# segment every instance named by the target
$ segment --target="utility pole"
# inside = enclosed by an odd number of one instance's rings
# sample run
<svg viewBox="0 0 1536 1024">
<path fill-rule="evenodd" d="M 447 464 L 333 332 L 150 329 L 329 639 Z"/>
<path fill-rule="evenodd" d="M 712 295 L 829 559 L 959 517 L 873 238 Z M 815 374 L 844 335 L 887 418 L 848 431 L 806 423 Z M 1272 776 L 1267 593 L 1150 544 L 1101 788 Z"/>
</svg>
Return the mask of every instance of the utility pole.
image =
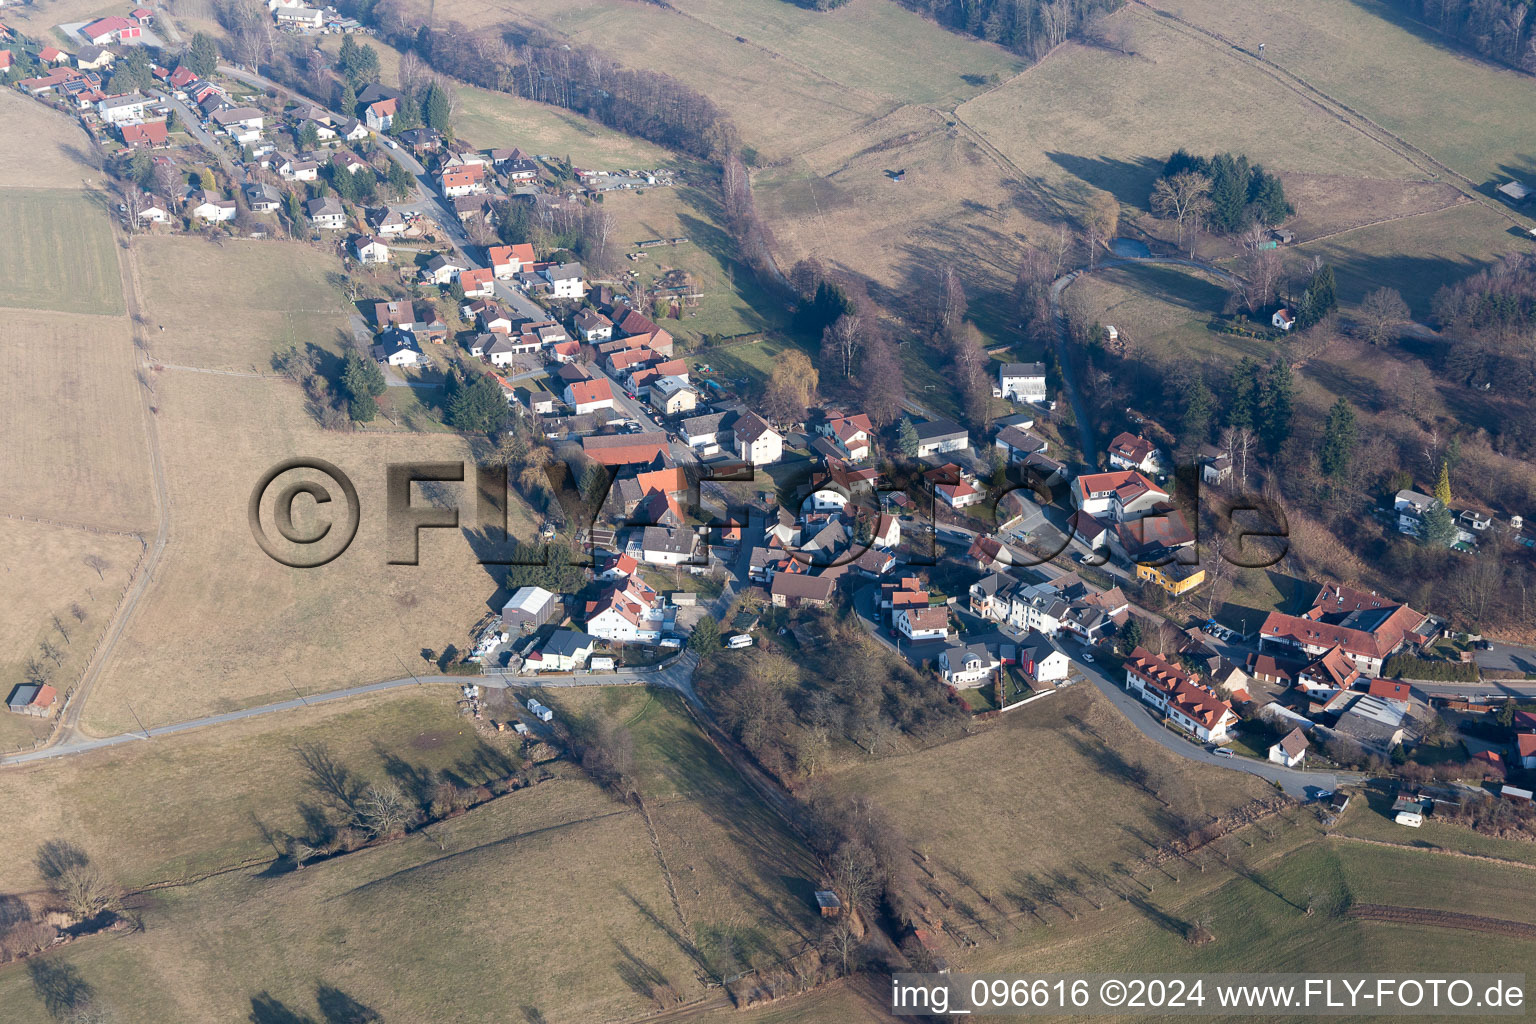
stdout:
<svg viewBox="0 0 1536 1024">
<path fill-rule="evenodd" d="M 419 677 L 399 658 L 398 654 L 395 654 L 397 662 L 401 664 L 402 668 L 409 674 L 418 685 L 422 685 Z"/>
<path fill-rule="evenodd" d="M 291 688 L 304 705 L 307 706 L 307 700 L 301 692 L 297 690 L 296 686 L 291 679 L 288 673 L 284 670 L 285 679 L 289 682 Z"/>
<path fill-rule="evenodd" d="M 143 732 L 146 739 L 150 739 L 151 735 L 149 731 L 145 726 L 129 703 L 125 701 L 125 704 L 141 730 Z"/>
</svg>

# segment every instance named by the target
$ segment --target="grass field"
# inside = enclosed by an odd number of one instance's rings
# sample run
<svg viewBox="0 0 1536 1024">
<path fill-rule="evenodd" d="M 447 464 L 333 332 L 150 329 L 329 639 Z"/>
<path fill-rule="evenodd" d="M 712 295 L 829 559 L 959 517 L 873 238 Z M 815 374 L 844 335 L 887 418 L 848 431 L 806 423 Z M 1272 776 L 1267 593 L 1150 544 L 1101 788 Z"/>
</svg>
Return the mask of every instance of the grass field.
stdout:
<svg viewBox="0 0 1536 1024">
<path fill-rule="evenodd" d="M 12 312 L 0 319 L 0 372 L 10 384 L 7 401 L 0 403 L 0 429 L 8 442 L 8 485 L 0 494 L 0 511 L 42 516 L 118 529 L 139 529 L 154 521 L 148 450 L 141 402 L 135 377 L 135 356 L 125 320 L 54 313 Z"/>
<path fill-rule="evenodd" d="M 434 7 L 435 18 L 468 22 L 483 18 L 533 22 L 608 51 L 628 66 L 663 70 L 709 95 L 736 122 L 744 142 L 769 162 L 831 140 L 907 103 L 947 106 L 986 87 L 994 75 L 1005 79 L 1022 65 L 1016 58 L 998 48 L 953 35 L 892 3 L 858 0 L 830 13 L 730 0 L 691 0 L 666 9 L 641 5 L 534 2 L 509 5 L 487 0 L 455 0 Z M 918 52 L 923 60 L 906 59 Z"/>
<path fill-rule="evenodd" d="M 335 254 L 314 246 L 287 242 L 234 240 L 217 246 L 193 236 L 138 237 L 134 242 L 133 258 L 144 313 L 151 326 L 151 351 L 157 362 L 205 368 L 271 373 L 273 355 L 293 345 L 301 349 L 314 344 L 330 355 L 343 355 L 352 342 L 346 317 L 353 309 L 331 279 L 340 273 Z"/>
<path fill-rule="evenodd" d="M 0 189 L 0 218 L 8 225 L 7 244 L 0 251 L 0 306 L 80 313 L 120 314 L 124 309 L 120 279 L 111 231 L 97 196 L 69 190 Z"/>
<path fill-rule="evenodd" d="M 670 699 L 628 689 L 572 693 L 560 712 L 608 716 L 631 729 L 655 837 L 641 812 L 612 800 L 563 764 L 552 766 L 560 778 L 508 796 L 405 840 L 283 875 L 251 867 L 143 896 L 144 933 L 83 941 L 60 954 L 112 1005 L 132 1008 L 132 1019 L 238 1019 L 279 1005 L 311 1013 L 318 985 L 333 986 L 391 1019 L 592 1021 L 634 1019 L 675 999 L 700 999 L 705 978 L 771 960 L 798 947 L 814 925 L 808 901 L 813 869 L 800 846 L 778 829 Z M 109 762 L 45 765 L 9 784 L 51 795 L 29 835 L 94 828 L 103 838 L 101 862 L 139 878 L 178 877 L 220 863 L 271 856 L 260 829 L 297 825 L 296 803 L 309 795 L 293 758 L 293 744 L 324 741 L 341 762 L 365 777 L 379 777 L 389 754 L 417 769 L 448 768 L 477 756 L 445 688 L 430 694 L 380 695 L 346 708 L 315 709 L 104 755 Z M 0 970 L 0 1022 L 33 1020 L 39 1012 L 22 970 Z M 107 769 L 138 784 L 126 807 L 81 790 Z M 29 871 L 31 851 L 18 845 L 9 860 Z M 84 808 L 72 821 L 67 802 Z"/>
<path fill-rule="evenodd" d="M 839 793 L 866 795 L 902 828 L 935 885 L 949 892 L 953 907 L 934 911 L 979 941 L 1000 913 L 1010 913 L 1039 886 L 1125 869 L 1174 833 L 1173 816 L 1181 813 L 1203 821 L 1273 791 L 1252 777 L 1194 766 L 1143 737 L 1091 687 L 1080 685 L 1005 718 L 975 736 L 921 752 L 884 758 L 835 773 L 826 784 Z M 1126 781 L 1119 766 L 1138 761 L 1149 770 L 1155 798 Z M 984 794 L 981 804 L 956 794 Z"/>
<path fill-rule="evenodd" d="M 27 146 L 7 146 L 0 150 L 0 189 L 25 188 L 79 189 L 85 179 L 96 180 L 97 160 L 86 135 L 76 122 L 55 110 L 8 88 L 0 92 L 0 117 L 13 137 L 27 139 Z M 17 13 L 38 11 L 36 7 L 17 7 L 7 13 L 6 21 L 15 23 Z"/>
<path fill-rule="evenodd" d="M 294 687 L 306 692 L 404 675 L 422 647 L 466 646 L 470 627 L 489 610 L 503 572 L 480 566 L 457 531 L 424 531 L 420 565 L 386 565 L 385 466 L 393 460 L 466 460 L 470 448 L 458 435 L 414 433 L 339 433 L 323 431 L 307 416 L 299 390 L 283 380 L 169 372 L 157 378 L 159 425 L 171 497 L 171 538 L 164 560 L 86 708 L 86 727 L 116 733 L 134 725 L 126 702 L 150 725 L 293 696 Z M 360 530 L 346 554 L 320 569 L 294 570 L 270 560 L 255 543 L 247 518 L 246 505 L 259 477 L 275 463 L 300 455 L 327 459 L 352 476 L 360 494 Z M 473 500 L 465 498 L 463 523 L 474 525 Z"/>
<path fill-rule="evenodd" d="M 1172 0 L 1156 4 L 1198 25 L 1252 47 L 1252 40 L 1267 39 L 1266 59 L 1295 74 L 1409 140 L 1475 181 L 1536 175 L 1536 161 L 1526 140 L 1530 109 L 1536 104 L 1536 80 L 1512 70 L 1499 68 L 1451 49 L 1426 30 L 1407 22 L 1381 0 L 1321 0 L 1305 4 L 1235 5 L 1214 0 Z"/>
<path fill-rule="evenodd" d="M 696 341 L 703 335 L 726 336 L 773 330 L 783 327 L 784 311 L 760 288 L 751 270 L 735 260 L 735 243 L 721 226 L 718 204 L 707 192 L 692 186 L 606 193 L 604 209 L 615 214 L 619 252 L 632 251 L 636 243 L 646 239 L 685 237 L 688 243 L 650 248 L 646 260 L 620 262 L 624 272 L 633 270 L 637 277 L 628 279 L 643 288 L 667 270 L 683 270 L 689 275 L 690 287 L 704 294 L 696 307 L 685 307 L 679 319 L 668 321 L 668 329 L 679 338 Z"/>
<path fill-rule="evenodd" d="M 0 619 L 0 692 L 7 696 L 12 686 L 24 679 L 25 665 L 33 659 L 47 670 L 49 683 L 62 695 L 79 678 L 142 553 L 141 541 L 131 536 L 95 533 L 73 528 L 0 517 L 0 549 L 4 549 L 5 613 Z M 31 746 L 34 739 L 45 738 L 52 723 L 20 715 L 0 714 L 0 751 Z M 41 651 L 44 639 L 59 653 L 56 661 Z M 102 560 L 100 573 L 86 562 L 87 558 Z M 63 633 L 52 623 L 55 616 L 63 627 Z M 71 611 L 77 605 L 83 619 Z"/>
</svg>

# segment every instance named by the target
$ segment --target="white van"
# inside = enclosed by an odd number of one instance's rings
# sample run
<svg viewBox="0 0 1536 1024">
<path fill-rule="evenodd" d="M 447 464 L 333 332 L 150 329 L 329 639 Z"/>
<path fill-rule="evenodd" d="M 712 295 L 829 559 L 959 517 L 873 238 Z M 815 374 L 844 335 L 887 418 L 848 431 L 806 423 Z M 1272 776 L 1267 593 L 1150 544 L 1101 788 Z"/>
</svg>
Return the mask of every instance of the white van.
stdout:
<svg viewBox="0 0 1536 1024">
<path fill-rule="evenodd" d="M 728 638 L 727 643 L 727 647 L 731 649 L 739 649 L 749 647 L 754 644 L 754 638 L 749 634 L 744 633 L 734 635 Z"/>
</svg>

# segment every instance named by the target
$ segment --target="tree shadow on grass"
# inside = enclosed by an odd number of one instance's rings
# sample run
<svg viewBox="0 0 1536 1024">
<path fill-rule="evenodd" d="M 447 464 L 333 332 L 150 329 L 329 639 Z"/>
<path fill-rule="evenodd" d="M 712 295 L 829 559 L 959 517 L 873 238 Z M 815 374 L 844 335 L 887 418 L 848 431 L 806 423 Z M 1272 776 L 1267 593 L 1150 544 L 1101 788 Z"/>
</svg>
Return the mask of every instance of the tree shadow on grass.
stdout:
<svg viewBox="0 0 1536 1024">
<path fill-rule="evenodd" d="M 82 978 L 74 965 L 57 958 L 34 957 L 27 960 L 27 970 L 35 994 L 43 1003 L 48 1014 L 57 1019 L 64 1019 L 89 1005 L 94 997 L 94 988 Z"/>
</svg>

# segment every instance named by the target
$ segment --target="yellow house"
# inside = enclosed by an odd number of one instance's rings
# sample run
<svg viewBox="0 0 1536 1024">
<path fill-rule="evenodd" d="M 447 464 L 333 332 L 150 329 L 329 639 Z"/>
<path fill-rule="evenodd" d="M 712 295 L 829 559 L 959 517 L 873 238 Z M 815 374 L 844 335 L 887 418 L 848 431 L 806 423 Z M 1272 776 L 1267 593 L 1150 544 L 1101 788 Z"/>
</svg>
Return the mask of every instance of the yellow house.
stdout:
<svg viewBox="0 0 1536 1024">
<path fill-rule="evenodd" d="M 1205 570 L 1197 566 L 1190 566 L 1173 563 L 1163 566 L 1147 565 L 1138 563 L 1136 567 L 1136 576 L 1138 580 L 1150 582 L 1158 586 L 1172 596 L 1177 597 L 1196 589 L 1205 580 Z"/>
</svg>

